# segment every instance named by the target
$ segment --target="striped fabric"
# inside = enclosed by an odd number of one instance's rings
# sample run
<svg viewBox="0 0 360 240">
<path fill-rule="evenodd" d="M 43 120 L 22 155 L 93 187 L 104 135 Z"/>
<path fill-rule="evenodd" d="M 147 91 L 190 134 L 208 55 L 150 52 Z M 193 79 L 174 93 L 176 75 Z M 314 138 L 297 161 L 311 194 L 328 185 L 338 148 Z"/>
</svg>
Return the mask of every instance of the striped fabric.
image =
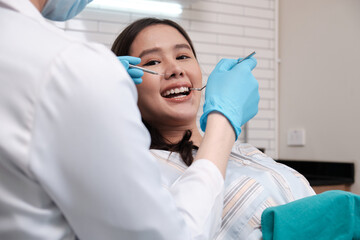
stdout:
<svg viewBox="0 0 360 240">
<path fill-rule="evenodd" d="M 215 239 L 235 239 L 239 240 L 244 239 L 248 240 L 257 239 L 262 239 L 261 228 L 261 214 L 266 208 L 283 204 L 305 197 L 316 194 L 303 176 L 296 171 L 282 164 L 277 163 L 254 147 L 248 144 L 239 144 L 234 146 L 230 156 L 225 180 L 224 205 L 222 220 L 222 226 Z M 152 154 L 158 159 L 162 173 L 162 183 L 165 188 L 169 188 L 184 171 L 187 167 L 183 162 L 178 153 L 172 153 L 168 151 L 151 149 Z"/>
</svg>

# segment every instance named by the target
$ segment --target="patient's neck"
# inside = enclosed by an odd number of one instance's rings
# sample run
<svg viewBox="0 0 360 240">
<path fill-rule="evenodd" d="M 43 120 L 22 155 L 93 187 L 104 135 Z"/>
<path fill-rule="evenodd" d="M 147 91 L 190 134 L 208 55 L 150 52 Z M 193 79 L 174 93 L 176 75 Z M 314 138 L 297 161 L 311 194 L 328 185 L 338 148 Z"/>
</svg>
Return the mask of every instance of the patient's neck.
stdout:
<svg viewBox="0 0 360 240">
<path fill-rule="evenodd" d="M 171 143 L 173 144 L 179 142 L 183 137 L 186 130 L 190 130 L 192 131 L 192 135 L 190 140 L 193 141 L 193 144 L 199 147 L 202 140 L 202 136 L 196 125 L 197 124 L 194 124 L 190 126 L 169 127 L 165 127 L 163 126 L 158 128 L 158 129 L 163 137 Z"/>
<path fill-rule="evenodd" d="M 41 12 L 44 7 L 46 3 L 46 0 L 30 0 L 31 3 Z"/>
</svg>

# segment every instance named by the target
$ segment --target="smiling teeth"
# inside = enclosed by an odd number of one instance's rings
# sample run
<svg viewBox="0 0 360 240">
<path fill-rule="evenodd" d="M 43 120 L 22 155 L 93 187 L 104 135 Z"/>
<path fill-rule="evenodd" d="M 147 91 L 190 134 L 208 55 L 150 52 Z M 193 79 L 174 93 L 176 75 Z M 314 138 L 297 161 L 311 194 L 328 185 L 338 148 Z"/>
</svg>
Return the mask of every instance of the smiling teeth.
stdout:
<svg viewBox="0 0 360 240">
<path fill-rule="evenodd" d="M 179 87 L 181 88 L 176 88 L 169 90 L 166 91 L 163 95 L 163 97 L 165 97 L 171 94 L 176 94 L 186 92 L 190 91 L 189 90 L 189 88 L 187 87 Z"/>
</svg>

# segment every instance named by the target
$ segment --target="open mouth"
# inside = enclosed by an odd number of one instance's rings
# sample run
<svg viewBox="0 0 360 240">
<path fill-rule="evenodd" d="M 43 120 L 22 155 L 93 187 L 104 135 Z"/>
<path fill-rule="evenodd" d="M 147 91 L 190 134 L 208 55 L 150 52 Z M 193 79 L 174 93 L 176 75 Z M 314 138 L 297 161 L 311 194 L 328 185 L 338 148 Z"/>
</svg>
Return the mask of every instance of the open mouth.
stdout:
<svg viewBox="0 0 360 240">
<path fill-rule="evenodd" d="M 161 95 L 166 98 L 178 98 L 189 95 L 191 91 L 190 91 L 188 87 L 179 87 L 181 88 L 176 88 L 170 89 L 166 91 L 164 91 Z"/>
</svg>

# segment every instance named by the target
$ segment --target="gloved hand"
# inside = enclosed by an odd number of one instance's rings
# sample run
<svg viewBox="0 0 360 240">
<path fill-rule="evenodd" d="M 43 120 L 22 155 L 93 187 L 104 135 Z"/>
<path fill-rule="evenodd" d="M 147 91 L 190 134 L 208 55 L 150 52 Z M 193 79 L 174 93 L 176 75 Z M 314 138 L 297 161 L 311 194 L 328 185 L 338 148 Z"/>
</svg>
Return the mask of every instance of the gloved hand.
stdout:
<svg viewBox="0 0 360 240">
<path fill-rule="evenodd" d="M 257 63 L 255 58 L 251 57 L 238 64 L 236 59 L 222 59 L 215 68 L 208 78 L 205 95 L 205 100 L 203 108 L 203 114 L 200 119 L 200 125 L 202 130 L 205 131 L 208 114 L 214 111 L 219 112 L 225 116 L 233 126 L 237 139 L 241 132 L 241 126 L 244 124 L 256 115 L 258 111 L 259 96 L 258 83 L 251 72 L 255 67 Z"/>
<path fill-rule="evenodd" d="M 135 84 L 140 84 L 142 81 L 141 77 L 142 77 L 144 73 L 142 70 L 133 68 L 129 68 L 129 63 L 133 65 L 136 65 L 140 63 L 141 61 L 141 59 L 136 57 L 128 56 L 117 56 L 118 60 L 122 63 L 125 68 L 130 76 L 133 80 Z"/>
</svg>

